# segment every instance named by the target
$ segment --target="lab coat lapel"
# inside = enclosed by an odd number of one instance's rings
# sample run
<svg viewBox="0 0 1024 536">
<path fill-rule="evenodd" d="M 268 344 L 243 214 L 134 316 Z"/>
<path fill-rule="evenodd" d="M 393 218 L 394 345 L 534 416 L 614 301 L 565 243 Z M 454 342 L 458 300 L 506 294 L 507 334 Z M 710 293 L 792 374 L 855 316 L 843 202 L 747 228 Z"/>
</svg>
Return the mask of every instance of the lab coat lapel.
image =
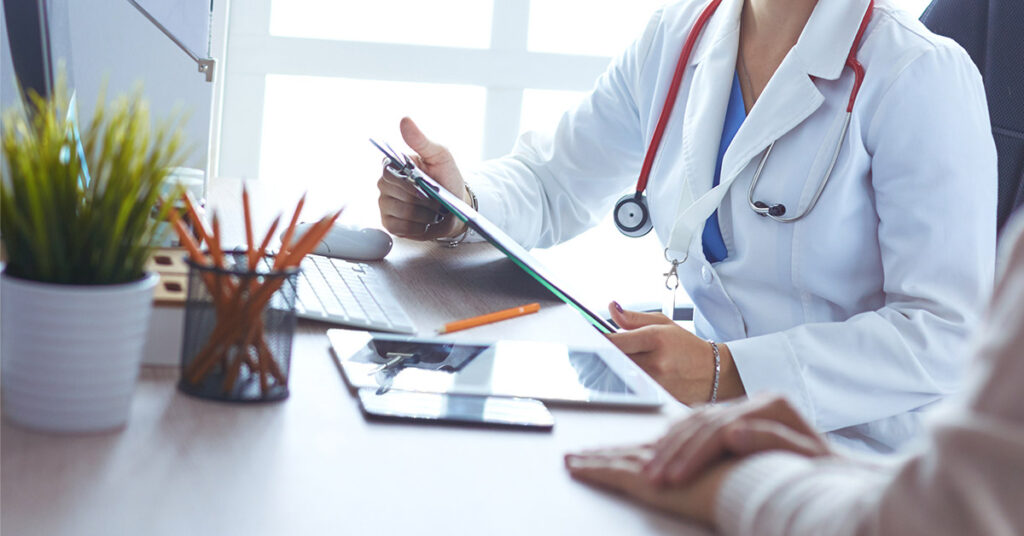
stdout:
<svg viewBox="0 0 1024 536">
<path fill-rule="evenodd" d="M 711 188 L 727 104 L 735 71 L 740 15 L 744 0 L 723 0 L 702 34 L 699 38 L 690 62 L 695 65 L 690 90 L 686 96 L 686 102 L 682 125 L 682 160 L 683 184 L 676 214 L 682 214 L 705 192 Z M 672 258 L 681 259 L 685 257 L 689 241 L 675 240 L 677 232 L 674 228 L 667 242 Z"/>
<path fill-rule="evenodd" d="M 813 82 L 812 77 L 831 80 L 835 80 L 842 74 L 848 54 L 870 0 L 819 0 L 796 44 L 780 65 L 750 112 L 724 156 L 721 183 L 731 183 L 749 164 L 751 159 L 761 154 L 772 143 L 803 122 L 823 104 L 824 98 Z"/>
<path fill-rule="evenodd" d="M 731 184 L 754 157 L 761 154 L 772 143 L 801 123 L 822 105 L 824 98 L 807 73 L 805 68 L 791 51 L 782 62 L 758 99 L 728 148 L 723 160 L 722 185 Z"/>
<path fill-rule="evenodd" d="M 734 32 L 729 42 L 713 43 L 717 51 L 709 51 L 698 67 L 687 103 L 687 111 L 698 110 L 689 129 L 684 121 L 684 154 L 687 159 L 687 168 L 694 171 L 687 177 L 691 198 L 684 194 L 668 246 L 669 252 L 675 259 L 684 259 L 697 234 L 708 217 L 717 209 L 729 188 L 754 157 L 762 153 L 771 143 L 802 123 L 822 105 L 824 98 L 810 77 L 837 79 L 842 73 L 847 55 L 869 0 L 820 0 L 810 18 L 797 43 L 780 65 L 737 133 L 724 156 L 720 185 L 709 190 L 712 180 L 728 91 L 719 91 L 718 86 L 724 79 L 730 83 L 735 67 L 739 32 Z M 717 78 L 697 79 L 705 62 Z M 691 103 L 695 103 L 708 108 L 691 108 Z M 738 29 L 739 12 L 737 8 L 735 25 Z M 708 96 L 695 94 L 709 92 Z"/>
</svg>

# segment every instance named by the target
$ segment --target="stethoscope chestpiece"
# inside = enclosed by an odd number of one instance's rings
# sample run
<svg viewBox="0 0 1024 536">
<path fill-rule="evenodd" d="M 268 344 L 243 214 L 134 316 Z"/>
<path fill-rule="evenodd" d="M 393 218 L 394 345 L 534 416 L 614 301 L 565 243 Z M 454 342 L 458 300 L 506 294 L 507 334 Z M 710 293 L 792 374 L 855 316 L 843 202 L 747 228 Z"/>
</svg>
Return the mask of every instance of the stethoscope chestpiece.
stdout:
<svg viewBox="0 0 1024 536">
<path fill-rule="evenodd" d="M 629 237 L 641 237 L 649 233 L 653 227 L 645 194 L 641 192 L 634 192 L 624 196 L 617 201 L 613 212 L 615 225 L 621 233 Z"/>
<path fill-rule="evenodd" d="M 782 204 L 776 204 L 768 205 L 762 201 L 756 201 L 752 205 L 756 213 L 763 217 L 779 218 L 785 215 L 786 211 L 786 207 Z"/>
</svg>

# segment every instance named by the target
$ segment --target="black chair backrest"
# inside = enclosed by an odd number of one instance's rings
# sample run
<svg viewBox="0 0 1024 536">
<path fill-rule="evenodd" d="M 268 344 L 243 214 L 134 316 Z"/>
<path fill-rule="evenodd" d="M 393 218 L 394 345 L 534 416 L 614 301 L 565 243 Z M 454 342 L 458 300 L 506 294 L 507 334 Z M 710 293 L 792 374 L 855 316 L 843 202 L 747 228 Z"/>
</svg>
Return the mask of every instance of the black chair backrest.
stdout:
<svg viewBox="0 0 1024 536">
<path fill-rule="evenodd" d="M 934 0 L 921 17 L 922 22 L 933 32 L 953 39 L 966 49 L 983 76 L 998 157 L 998 192 L 997 225 L 1000 230 L 1013 210 L 1024 202 L 1024 0 Z"/>
</svg>

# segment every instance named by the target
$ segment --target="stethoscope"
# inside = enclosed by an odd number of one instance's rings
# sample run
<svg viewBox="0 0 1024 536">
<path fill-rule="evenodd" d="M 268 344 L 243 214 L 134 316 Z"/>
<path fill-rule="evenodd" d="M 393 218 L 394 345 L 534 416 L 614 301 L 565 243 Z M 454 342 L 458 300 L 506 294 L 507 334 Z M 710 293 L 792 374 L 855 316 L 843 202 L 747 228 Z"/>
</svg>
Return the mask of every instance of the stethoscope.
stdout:
<svg viewBox="0 0 1024 536">
<path fill-rule="evenodd" d="M 699 16 L 685 41 L 655 130 L 644 160 L 635 192 L 626 195 L 619 199 L 614 208 L 614 221 L 620 232 L 631 237 L 645 236 L 653 228 L 645 192 L 653 162 L 681 85 L 682 78 L 697 38 L 722 0 L 713 0 Z M 787 210 L 784 204 L 754 201 L 755 190 L 766 162 L 776 142 L 770 144 L 759 161 L 747 192 L 748 205 L 755 213 L 782 223 L 791 223 L 802 219 L 814 208 L 831 176 L 847 134 L 852 115 L 852 109 L 865 75 L 864 66 L 855 58 L 862 37 L 871 19 L 874 4 L 871 0 L 866 11 L 848 55 L 845 65 L 854 71 L 855 79 L 850 95 L 843 128 L 828 167 L 813 197 L 804 210 L 790 217 L 785 216 Z"/>
</svg>

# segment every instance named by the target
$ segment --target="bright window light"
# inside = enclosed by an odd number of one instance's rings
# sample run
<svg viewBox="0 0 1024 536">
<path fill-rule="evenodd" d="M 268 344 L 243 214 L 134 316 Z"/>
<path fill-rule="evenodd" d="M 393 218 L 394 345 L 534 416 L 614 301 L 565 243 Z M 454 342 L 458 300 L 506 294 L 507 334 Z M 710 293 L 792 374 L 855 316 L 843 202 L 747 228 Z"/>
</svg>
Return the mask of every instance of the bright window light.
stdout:
<svg viewBox="0 0 1024 536">
<path fill-rule="evenodd" d="M 371 2 L 357 2 L 333 0 L 273 0 L 271 6 L 270 33 L 277 36 L 438 46 L 473 48 L 487 48 L 490 42 L 493 2 L 482 0 L 375 0 Z"/>
<path fill-rule="evenodd" d="M 529 51 L 540 52 L 601 56 L 617 56 L 632 42 L 639 37 L 655 10 L 665 4 L 665 0 L 633 0 L 626 2 L 619 0 L 533 0 L 530 5 L 528 40 Z"/>
<path fill-rule="evenodd" d="M 388 142 L 400 150 L 404 150 L 398 127 L 401 116 L 411 116 L 428 136 L 444 143 L 457 156 L 471 162 L 480 160 L 485 91 L 482 87 L 445 84 L 427 84 L 303 76 L 271 75 L 267 77 L 260 161 L 261 179 L 284 181 L 312 186 L 318 183 L 342 181 L 346 186 L 346 217 L 369 222 L 378 221 L 376 180 L 380 176 L 382 155 L 367 141 L 370 136 Z"/>
<path fill-rule="evenodd" d="M 520 132 L 535 130 L 544 131 L 551 131 L 564 112 L 574 107 L 585 97 L 588 92 L 576 91 L 541 90 L 526 89 L 523 93 L 522 108 L 520 116 Z"/>
</svg>

